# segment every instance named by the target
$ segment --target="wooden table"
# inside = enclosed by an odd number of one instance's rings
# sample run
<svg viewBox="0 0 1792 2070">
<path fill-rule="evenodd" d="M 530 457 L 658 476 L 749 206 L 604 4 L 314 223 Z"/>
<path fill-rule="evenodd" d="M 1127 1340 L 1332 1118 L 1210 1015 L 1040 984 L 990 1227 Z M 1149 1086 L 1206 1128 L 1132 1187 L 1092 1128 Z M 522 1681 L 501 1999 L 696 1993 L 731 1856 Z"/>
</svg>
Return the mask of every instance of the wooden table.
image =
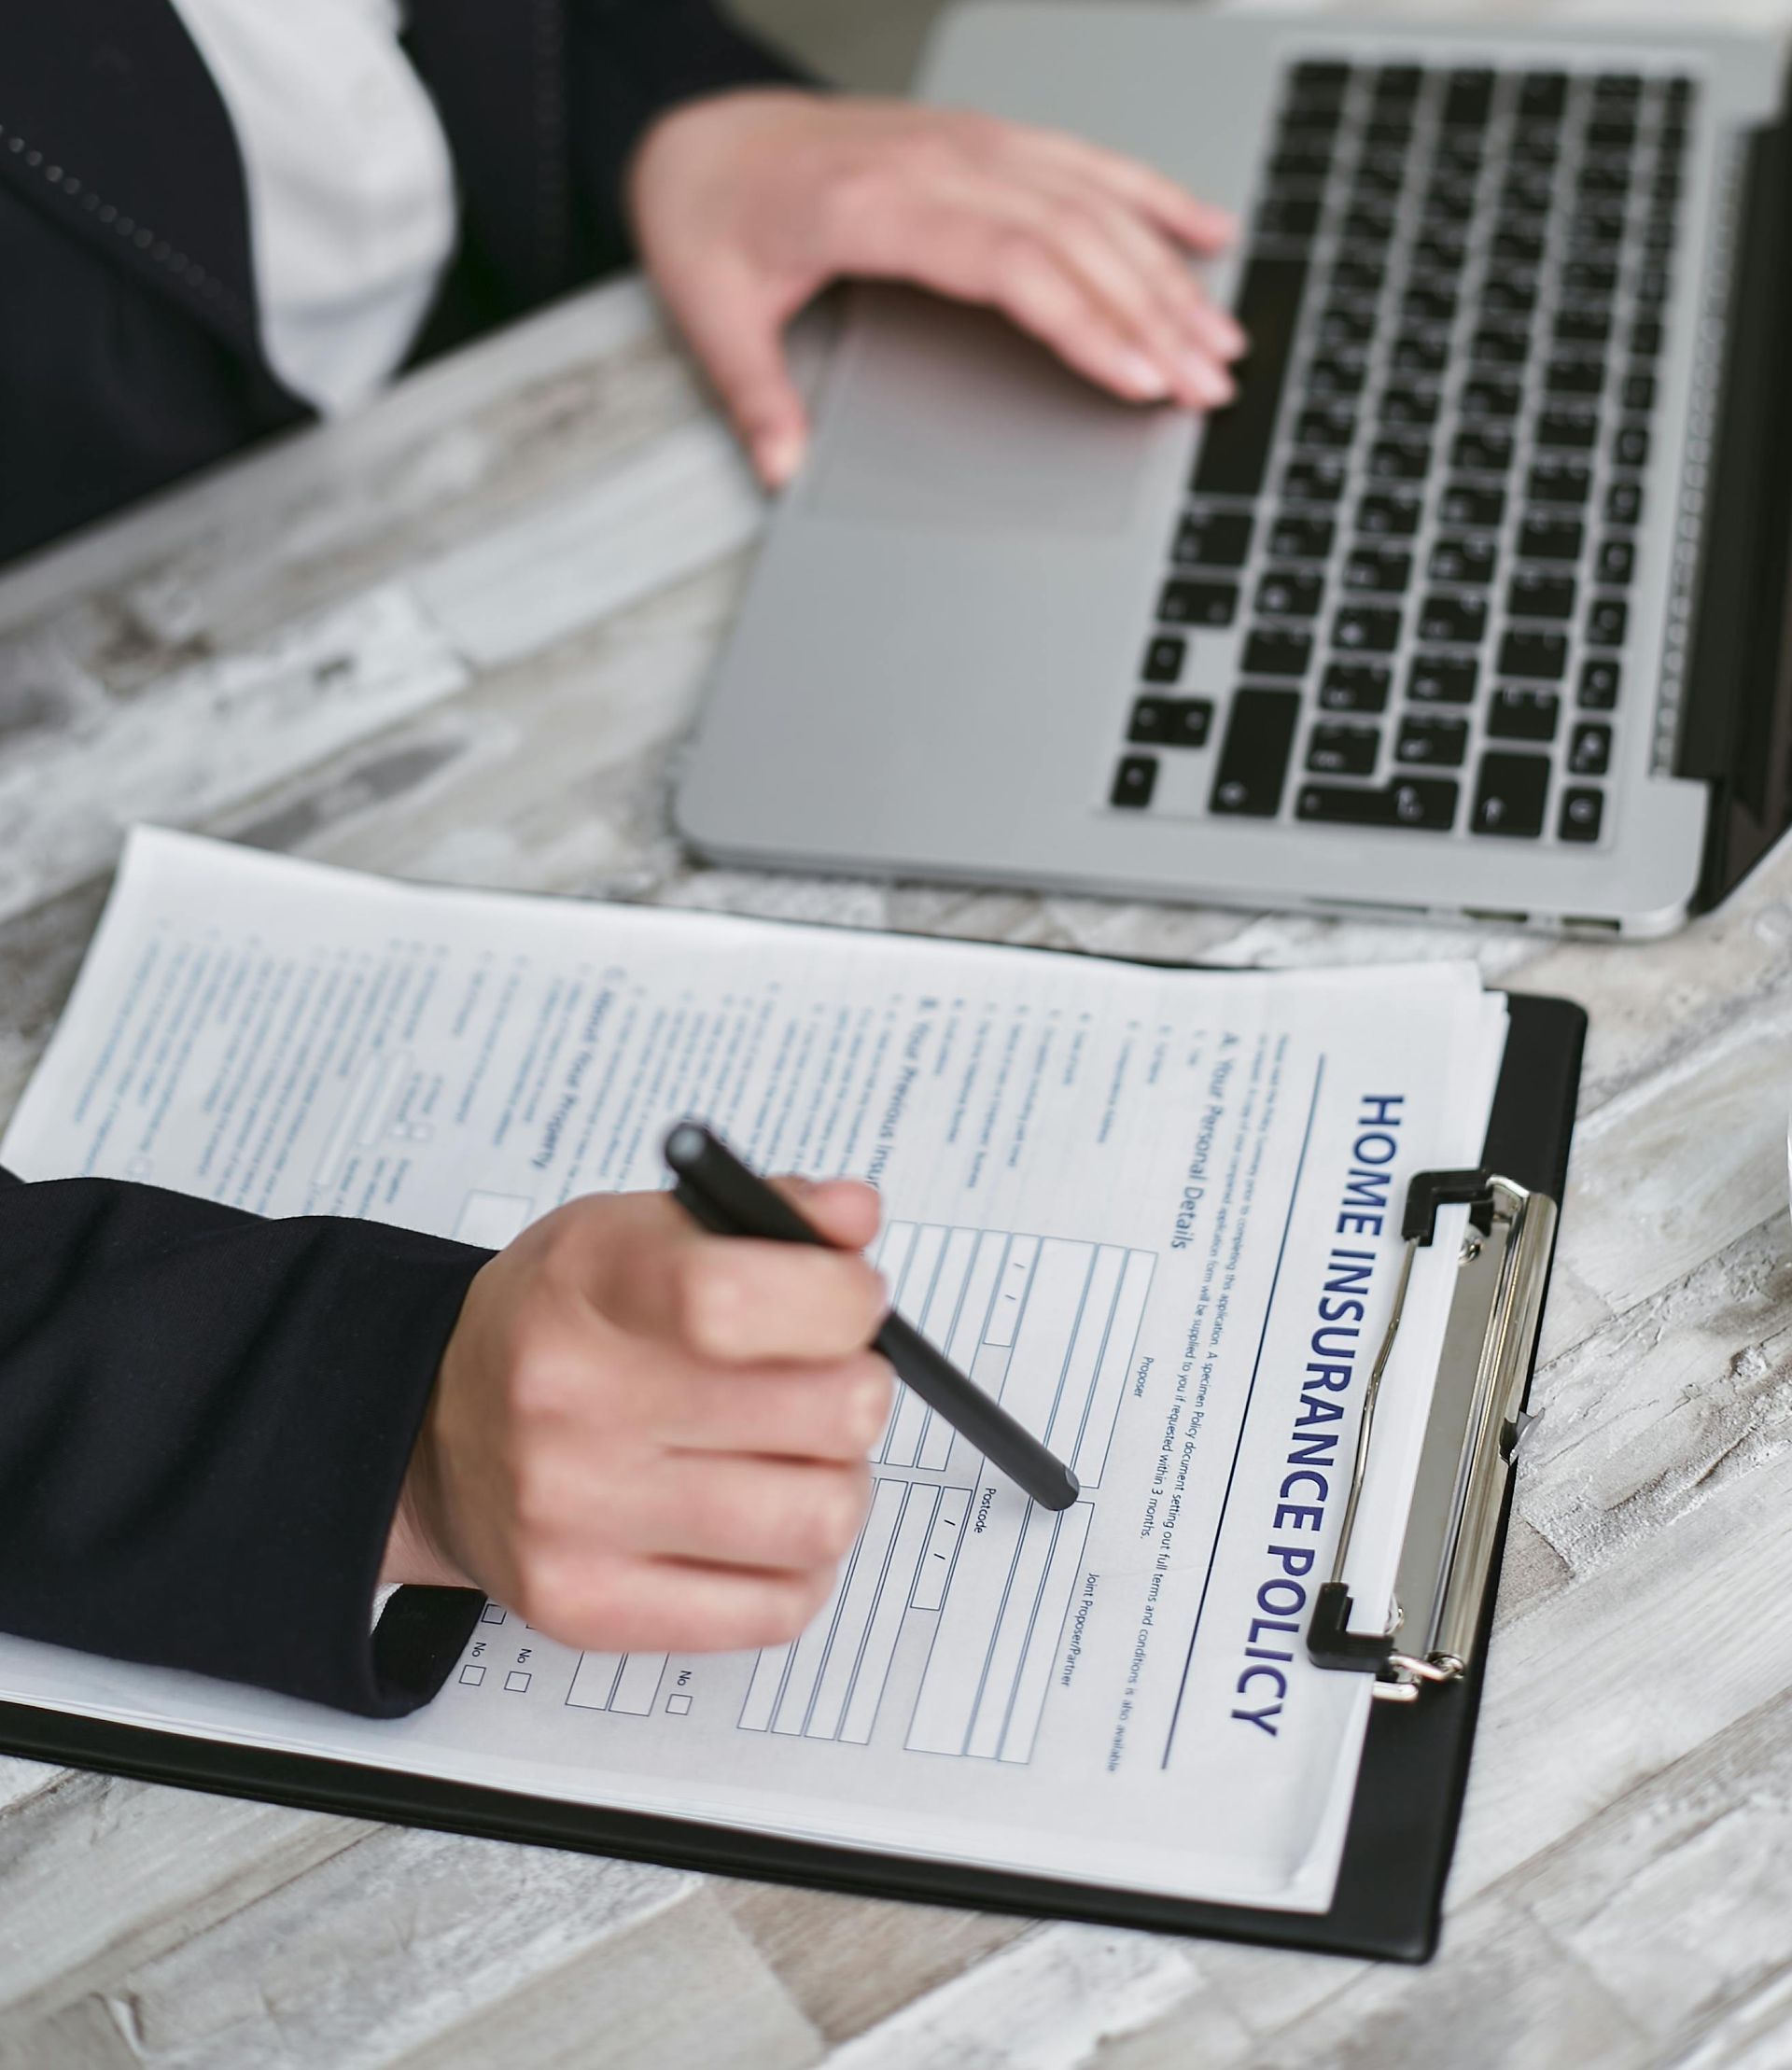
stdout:
<svg viewBox="0 0 1792 2070">
<path fill-rule="evenodd" d="M 761 513 L 756 497 L 637 285 L 622 282 L 415 378 L 357 423 L 302 434 L 0 581 L 0 1114 L 10 1110 L 68 992 L 126 822 L 146 818 L 413 878 L 930 929 L 957 935 L 1267 965 L 1471 954 L 1500 982 L 1574 996 L 1593 1014 L 1582 1116 L 1536 1400 L 1546 1412 L 1525 1461 L 1443 1954 L 1425 1971 L 844 1898 L 350 1822 L 0 1760 L 0 2063 L 176 2066 L 609 2063 L 1152 2070 L 1228 2065 L 1783 2065 L 1792 2061 L 1792 1335 L 1785 1120 L 1792 1079 L 1792 851 L 1785 848 L 1716 916 L 1645 949 L 709 871 L 693 867 L 669 834 L 665 794 Z"/>
</svg>

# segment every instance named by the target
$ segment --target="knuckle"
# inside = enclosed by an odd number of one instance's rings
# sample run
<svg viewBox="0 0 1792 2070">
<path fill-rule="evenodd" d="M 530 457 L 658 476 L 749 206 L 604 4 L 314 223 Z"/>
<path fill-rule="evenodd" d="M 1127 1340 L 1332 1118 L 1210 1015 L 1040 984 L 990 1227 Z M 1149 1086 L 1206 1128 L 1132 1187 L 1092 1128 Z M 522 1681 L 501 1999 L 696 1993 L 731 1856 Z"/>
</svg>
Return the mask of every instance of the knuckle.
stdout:
<svg viewBox="0 0 1792 2070">
<path fill-rule="evenodd" d="M 1049 261 L 1038 234 L 1030 229 L 1009 228 L 996 234 L 990 253 L 991 278 L 997 290 L 1005 300 L 1028 304 L 1041 298 L 1049 277 Z"/>
<path fill-rule="evenodd" d="M 707 1356 L 725 1357 L 733 1350 L 738 1333 L 745 1289 L 736 1267 L 715 1251 L 706 1248 L 693 1251 L 679 1267 L 676 1298 L 681 1331 L 691 1347 Z"/>
</svg>

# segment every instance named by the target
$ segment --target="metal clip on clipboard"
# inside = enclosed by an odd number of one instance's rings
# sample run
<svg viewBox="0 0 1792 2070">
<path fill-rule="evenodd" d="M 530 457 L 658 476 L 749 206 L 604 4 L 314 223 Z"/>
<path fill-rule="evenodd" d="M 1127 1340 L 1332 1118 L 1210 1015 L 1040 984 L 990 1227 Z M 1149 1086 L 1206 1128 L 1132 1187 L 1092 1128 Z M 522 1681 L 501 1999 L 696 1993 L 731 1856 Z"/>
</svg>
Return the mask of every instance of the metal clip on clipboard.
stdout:
<svg viewBox="0 0 1792 2070">
<path fill-rule="evenodd" d="M 1374 1674 L 1376 1697 L 1411 1702 L 1424 1685 L 1461 1678 L 1470 1659 L 1490 1576 L 1511 1462 L 1528 1420 L 1521 1411 L 1558 1217 L 1556 1201 L 1491 1173 L 1477 1170 L 1418 1173 L 1410 1184 L 1402 1224 L 1406 1246 L 1390 1321 L 1367 1383 L 1343 1524 L 1329 1582 L 1321 1587 L 1308 1633 L 1309 1656 L 1323 1668 Z M 1438 1208 L 1466 1204 L 1469 1216 L 1398 1567 L 1391 1615 L 1383 1629 L 1364 1633 L 1351 1629 L 1352 1607 L 1346 1570 L 1366 1470 L 1377 1396 L 1399 1328 L 1415 1255 L 1434 1240 Z"/>
</svg>

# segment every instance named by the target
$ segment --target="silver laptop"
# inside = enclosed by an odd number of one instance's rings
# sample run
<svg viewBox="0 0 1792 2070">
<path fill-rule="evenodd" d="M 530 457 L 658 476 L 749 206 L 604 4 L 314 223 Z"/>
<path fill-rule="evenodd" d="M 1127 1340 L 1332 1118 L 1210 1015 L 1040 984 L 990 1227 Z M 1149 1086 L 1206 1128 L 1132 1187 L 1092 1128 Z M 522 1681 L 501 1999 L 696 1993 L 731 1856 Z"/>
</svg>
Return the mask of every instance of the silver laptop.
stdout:
<svg viewBox="0 0 1792 2070">
<path fill-rule="evenodd" d="M 1253 337 L 1237 403 L 1208 420 L 1103 399 L 993 318 L 902 291 L 861 291 L 828 373 L 811 464 L 775 518 L 677 800 L 684 834 L 715 859 L 1126 895 L 1658 934 L 1723 893 L 1785 827 L 1792 735 L 1785 606 L 1792 588 L 1792 158 L 1780 125 L 1784 49 L 1759 38 L 1210 15 L 1174 5 L 994 4 L 951 16 L 924 69 L 924 96 L 1076 131 L 1149 160 L 1245 219 L 1241 247 L 1211 277 Z"/>
</svg>

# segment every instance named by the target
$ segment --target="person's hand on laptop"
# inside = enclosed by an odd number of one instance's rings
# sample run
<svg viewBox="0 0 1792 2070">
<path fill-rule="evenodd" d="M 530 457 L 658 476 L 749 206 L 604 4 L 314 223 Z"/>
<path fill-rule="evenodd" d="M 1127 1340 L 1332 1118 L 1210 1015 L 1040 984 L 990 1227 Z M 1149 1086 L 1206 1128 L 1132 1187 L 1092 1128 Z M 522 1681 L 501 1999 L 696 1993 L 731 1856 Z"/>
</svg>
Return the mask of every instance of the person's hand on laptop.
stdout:
<svg viewBox="0 0 1792 2070">
<path fill-rule="evenodd" d="M 791 1640 L 821 1606 L 865 1516 L 871 1489 L 866 1459 L 889 1413 L 892 1374 L 868 1345 L 889 1303 L 883 1280 L 859 1252 L 876 1232 L 880 1209 L 872 1189 L 844 1181 L 803 1189 L 803 1212 L 843 1248 L 835 1252 L 701 1234 L 666 1193 L 581 1198 L 537 1224 L 478 1272 L 448 1345 L 389 1539 L 383 1581 L 479 1587 L 545 1634 L 580 1649 L 679 1651 L 752 1647 Z"/>
<path fill-rule="evenodd" d="M 1222 250 L 1235 232 L 1230 217 L 1140 162 L 1065 134 L 903 103 L 829 98 L 792 91 L 745 91 L 691 103 L 660 119 L 636 154 L 630 194 L 640 250 L 660 293 L 716 385 L 763 480 L 778 487 L 799 466 L 806 439 L 805 411 L 786 365 L 781 338 L 786 322 L 828 282 L 843 276 L 901 280 L 1001 310 L 1094 382 L 1129 399 L 1210 408 L 1231 399 L 1228 365 L 1245 344 L 1235 320 L 1207 299 L 1187 260 Z"/>
</svg>

